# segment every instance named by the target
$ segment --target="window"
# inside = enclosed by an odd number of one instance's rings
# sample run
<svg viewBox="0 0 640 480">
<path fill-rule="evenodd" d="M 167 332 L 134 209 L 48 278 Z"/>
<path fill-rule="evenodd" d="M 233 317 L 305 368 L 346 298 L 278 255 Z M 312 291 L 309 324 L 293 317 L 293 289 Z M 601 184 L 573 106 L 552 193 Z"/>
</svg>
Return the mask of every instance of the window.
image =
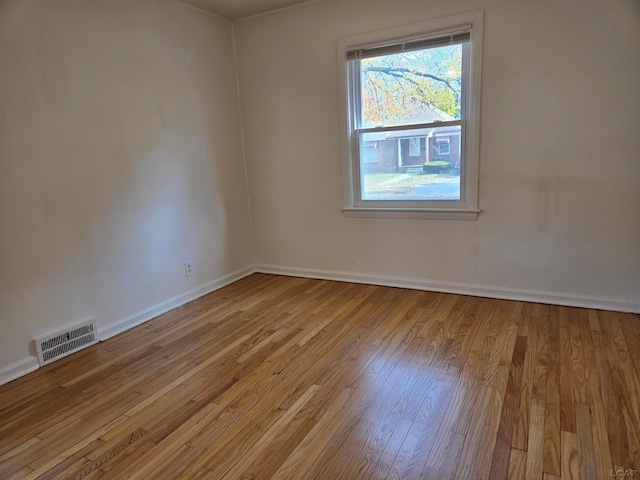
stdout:
<svg viewBox="0 0 640 480">
<path fill-rule="evenodd" d="M 447 138 L 447 141 L 445 141 L 437 143 L 438 156 L 439 155 L 450 155 L 451 153 L 450 143 L 449 142 Z"/>
<path fill-rule="evenodd" d="M 362 148 L 362 161 L 365 163 L 377 163 L 379 159 L 377 142 L 372 141 L 363 143 Z"/>
<path fill-rule="evenodd" d="M 478 212 L 478 181 L 479 113 L 482 31 L 482 11 L 444 19 L 341 39 L 338 46 L 341 76 L 343 142 L 344 210 L 346 216 L 367 216 L 427 218 L 476 219 Z M 374 142 L 376 146 L 375 160 L 379 164 L 374 170 L 364 165 L 372 161 L 371 146 Z"/>
</svg>

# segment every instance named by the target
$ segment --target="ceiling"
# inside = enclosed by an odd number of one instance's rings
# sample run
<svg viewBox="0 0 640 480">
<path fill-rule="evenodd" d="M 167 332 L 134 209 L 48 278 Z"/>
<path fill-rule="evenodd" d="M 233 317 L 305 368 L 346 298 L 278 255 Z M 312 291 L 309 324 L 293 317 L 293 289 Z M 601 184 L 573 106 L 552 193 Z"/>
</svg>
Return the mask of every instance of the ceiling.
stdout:
<svg viewBox="0 0 640 480">
<path fill-rule="evenodd" d="M 180 1 L 201 9 L 233 20 L 266 12 L 290 6 L 309 2 L 311 0 L 180 0 Z"/>
</svg>

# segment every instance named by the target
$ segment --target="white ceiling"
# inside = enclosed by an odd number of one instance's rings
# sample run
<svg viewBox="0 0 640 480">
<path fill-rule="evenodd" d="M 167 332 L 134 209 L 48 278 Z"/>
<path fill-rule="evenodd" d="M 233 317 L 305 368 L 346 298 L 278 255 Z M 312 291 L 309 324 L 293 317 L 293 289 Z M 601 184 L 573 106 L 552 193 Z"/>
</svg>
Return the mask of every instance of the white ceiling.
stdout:
<svg viewBox="0 0 640 480">
<path fill-rule="evenodd" d="M 204 10 L 233 20 L 290 6 L 309 2 L 315 0 L 178 0 Z"/>
</svg>

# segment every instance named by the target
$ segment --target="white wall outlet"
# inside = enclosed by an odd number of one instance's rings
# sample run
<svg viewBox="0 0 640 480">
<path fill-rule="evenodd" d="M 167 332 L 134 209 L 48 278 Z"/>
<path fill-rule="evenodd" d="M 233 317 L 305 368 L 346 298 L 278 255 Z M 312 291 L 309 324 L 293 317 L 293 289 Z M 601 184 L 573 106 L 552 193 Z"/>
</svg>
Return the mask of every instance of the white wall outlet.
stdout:
<svg viewBox="0 0 640 480">
<path fill-rule="evenodd" d="M 194 272 L 193 270 L 192 261 L 189 261 L 184 263 L 185 273 L 186 277 L 188 277 L 192 276 Z"/>
</svg>

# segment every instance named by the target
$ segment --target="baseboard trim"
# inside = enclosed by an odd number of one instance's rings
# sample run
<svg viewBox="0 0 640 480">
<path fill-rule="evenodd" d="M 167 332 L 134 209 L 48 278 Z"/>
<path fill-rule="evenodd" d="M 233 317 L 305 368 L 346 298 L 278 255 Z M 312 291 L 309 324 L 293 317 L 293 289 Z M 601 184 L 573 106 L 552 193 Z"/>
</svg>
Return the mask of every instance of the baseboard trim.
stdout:
<svg viewBox="0 0 640 480">
<path fill-rule="evenodd" d="M 99 328 L 98 334 L 101 342 L 193 300 L 224 287 L 256 272 L 260 273 L 377 285 L 485 297 L 577 307 L 635 313 L 640 315 L 640 303 L 623 301 L 609 298 L 552 292 L 448 282 L 440 282 L 431 280 L 388 276 L 367 275 L 353 272 L 308 269 L 270 265 L 256 265 L 230 273 L 213 281 L 169 299 L 123 319 Z M 0 369 L 0 386 L 38 369 L 39 365 L 36 357 L 29 356 Z"/>
<path fill-rule="evenodd" d="M 116 335 L 148 321 L 158 316 L 182 305 L 226 286 L 256 272 L 255 268 L 252 266 L 225 275 L 213 281 L 193 289 L 171 298 L 165 301 L 138 312 L 130 316 L 107 325 L 98 327 L 98 333 L 100 341 L 106 340 Z"/>
<path fill-rule="evenodd" d="M 39 368 L 37 357 L 29 356 L 0 369 L 0 385 L 3 385 L 13 380 L 23 376 L 36 370 Z"/>
<path fill-rule="evenodd" d="M 224 287 L 254 273 L 256 269 L 252 266 L 225 275 L 213 281 L 183 293 L 132 315 L 128 317 L 98 328 L 98 340 L 103 341 L 171 310 L 200 297 Z M 0 369 L 0 386 L 39 369 L 37 357 L 30 356 Z"/>
<path fill-rule="evenodd" d="M 487 286 L 459 283 L 434 281 L 434 280 L 386 276 L 368 275 L 351 272 L 309 269 L 271 265 L 256 265 L 255 270 L 260 273 L 330 280 L 423 290 L 520 301 L 606 310 L 635 313 L 640 313 L 640 303 L 621 301 L 616 299 L 573 294 L 510 288 L 506 287 Z"/>
</svg>

